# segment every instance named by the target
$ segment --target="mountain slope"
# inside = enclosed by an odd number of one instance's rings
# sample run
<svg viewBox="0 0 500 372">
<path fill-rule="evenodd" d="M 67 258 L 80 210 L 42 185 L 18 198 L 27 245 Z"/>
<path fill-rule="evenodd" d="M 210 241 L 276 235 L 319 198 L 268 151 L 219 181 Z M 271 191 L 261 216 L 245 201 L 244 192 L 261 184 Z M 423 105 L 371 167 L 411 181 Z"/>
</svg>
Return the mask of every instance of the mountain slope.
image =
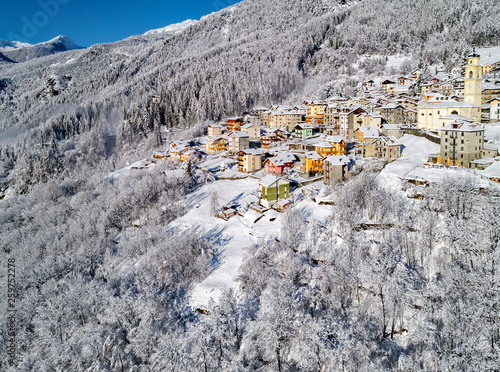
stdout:
<svg viewBox="0 0 500 372">
<path fill-rule="evenodd" d="M 13 42 L 3 48 L 3 53 L 12 60 L 18 62 L 24 62 L 29 60 L 70 50 L 78 49 L 82 49 L 82 47 L 76 45 L 72 39 L 67 36 L 63 36 L 61 35 L 49 41 L 33 45 L 25 44 L 17 42 Z"/>
<path fill-rule="evenodd" d="M 4 63 L 4 62 L 8 63 L 12 63 L 13 61 L 8 58 L 3 54 L 0 51 L 0 63 Z"/>
</svg>

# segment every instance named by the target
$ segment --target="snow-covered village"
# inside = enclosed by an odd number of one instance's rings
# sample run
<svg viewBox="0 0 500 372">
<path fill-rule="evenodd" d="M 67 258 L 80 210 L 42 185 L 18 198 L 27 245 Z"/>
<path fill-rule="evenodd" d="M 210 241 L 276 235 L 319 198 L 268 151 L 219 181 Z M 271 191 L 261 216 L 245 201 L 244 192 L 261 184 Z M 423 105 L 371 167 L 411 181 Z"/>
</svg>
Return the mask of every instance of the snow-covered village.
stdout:
<svg viewBox="0 0 500 372">
<path fill-rule="evenodd" d="M 222 1 L 212 5 L 188 0 L 180 21 L 164 22 L 159 4 L 135 6 L 135 19 L 112 25 L 126 33 L 120 41 L 94 41 L 84 48 L 78 38 L 91 33 L 36 39 L 3 35 L 0 21 L 0 257 L 0 371 L 293 371 L 497 371 L 500 364 L 500 117 L 500 9 L 494 0 L 448 2 L 444 0 L 309 0 L 274 2 L 267 0 Z M 41 3 L 22 25 L 43 32 L 39 17 L 75 6 L 55 0 Z"/>
</svg>

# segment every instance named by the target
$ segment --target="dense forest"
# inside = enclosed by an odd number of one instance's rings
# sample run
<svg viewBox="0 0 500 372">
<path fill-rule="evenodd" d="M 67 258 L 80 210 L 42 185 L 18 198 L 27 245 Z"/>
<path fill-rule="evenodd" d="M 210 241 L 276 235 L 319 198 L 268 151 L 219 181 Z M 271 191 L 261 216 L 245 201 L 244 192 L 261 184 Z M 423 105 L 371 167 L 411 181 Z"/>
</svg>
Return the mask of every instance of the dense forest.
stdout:
<svg viewBox="0 0 500 372">
<path fill-rule="evenodd" d="M 237 291 L 228 290 L 203 313 L 189 307 L 189 289 L 209 275 L 218 246 L 202 228 L 193 229 L 191 234 L 177 234 L 168 223 L 187 211 L 185 194 L 205 181 L 196 177 L 168 182 L 159 168 L 109 182 L 104 171 L 82 167 L 79 176 L 38 185 L 28 195 L 3 201 L 0 228 L 2 262 L 16 257 L 17 317 L 18 367 L 10 370 L 187 371 L 253 371 L 495 370 L 500 362 L 498 351 L 500 336 L 498 245 L 500 230 L 497 214 L 500 203 L 498 190 L 482 189 L 471 179 L 448 179 L 416 193 L 413 185 L 403 185 L 407 192 L 390 189 L 370 171 L 363 171 L 351 181 L 330 189 L 335 204 L 326 224 L 310 224 L 300 205 L 285 213 L 279 239 L 263 239 L 254 247 L 247 247 L 246 258 L 240 270 Z M 0 347 L 0 368 L 7 371 L 7 351 Z M 6 344 L 7 332 L 3 323 L 1 343 Z M 133 222 L 138 218 L 148 222 L 139 227 Z M 6 292 L 0 292 L 0 301 L 6 303 Z M 407 195 L 420 195 L 419 199 L 409 199 Z"/>
</svg>

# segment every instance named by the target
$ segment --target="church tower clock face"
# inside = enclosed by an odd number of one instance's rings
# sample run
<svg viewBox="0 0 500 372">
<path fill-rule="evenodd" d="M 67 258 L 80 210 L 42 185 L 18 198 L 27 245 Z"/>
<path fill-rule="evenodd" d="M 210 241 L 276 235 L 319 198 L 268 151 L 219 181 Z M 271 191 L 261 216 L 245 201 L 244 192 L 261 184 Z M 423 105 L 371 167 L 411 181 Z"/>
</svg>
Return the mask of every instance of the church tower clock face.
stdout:
<svg viewBox="0 0 500 372">
<path fill-rule="evenodd" d="M 468 87 L 469 89 L 472 88 L 472 84 L 469 84 Z"/>
</svg>

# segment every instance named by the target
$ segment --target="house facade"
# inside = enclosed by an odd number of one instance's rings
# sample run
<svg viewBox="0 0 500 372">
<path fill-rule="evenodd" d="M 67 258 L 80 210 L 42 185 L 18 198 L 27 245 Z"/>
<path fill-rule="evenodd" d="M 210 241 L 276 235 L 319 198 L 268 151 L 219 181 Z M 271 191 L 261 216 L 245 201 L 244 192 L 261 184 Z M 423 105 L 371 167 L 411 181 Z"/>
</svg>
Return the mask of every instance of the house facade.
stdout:
<svg viewBox="0 0 500 372">
<path fill-rule="evenodd" d="M 423 103 L 418 106 L 417 111 L 417 128 L 421 129 L 425 129 L 433 131 L 439 131 L 450 122 L 443 121 L 443 117 L 454 115 L 461 116 L 476 121 L 480 121 L 481 115 L 481 107 L 469 102 L 447 101 L 449 102 L 431 103 Z"/>
<path fill-rule="evenodd" d="M 391 161 L 395 160 L 401 156 L 401 144 L 396 138 L 392 137 L 380 137 L 372 140 L 374 141 L 367 141 L 365 138 L 364 153 L 364 157 L 375 157 L 381 159 L 385 159 Z"/>
<path fill-rule="evenodd" d="M 490 109 L 490 122 L 499 122 L 500 120 L 500 96 L 499 98 L 495 98 L 489 101 Z"/>
<path fill-rule="evenodd" d="M 217 137 L 213 138 L 209 138 L 208 141 L 205 146 L 207 153 L 214 153 L 222 151 L 227 151 L 228 147 L 228 142 L 226 138 L 222 137 Z"/>
<path fill-rule="evenodd" d="M 323 157 L 319 154 L 317 152 L 313 151 L 314 152 L 307 152 L 305 155 L 304 160 L 304 164 L 301 168 L 301 170 L 309 176 L 314 176 L 322 173 L 323 171 Z"/>
<path fill-rule="evenodd" d="M 255 124 L 246 124 L 241 127 L 242 131 L 246 132 L 249 136 L 250 141 L 259 141 L 261 137 L 261 128 L 259 125 Z"/>
<path fill-rule="evenodd" d="M 243 118 L 241 117 L 232 117 L 234 118 L 229 118 L 226 120 L 227 124 L 227 128 L 229 132 L 240 131 L 243 124 Z"/>
<path fill-rule="evenodd" d="M 294 167 L 295 159 L 294 155 L 288 154 L 279 154 L 274 157 L 269 158 L 264 162 L 265 172 L 268 174 L 282 175 L 285 171 L 290 169 Z"/>
</svg>

